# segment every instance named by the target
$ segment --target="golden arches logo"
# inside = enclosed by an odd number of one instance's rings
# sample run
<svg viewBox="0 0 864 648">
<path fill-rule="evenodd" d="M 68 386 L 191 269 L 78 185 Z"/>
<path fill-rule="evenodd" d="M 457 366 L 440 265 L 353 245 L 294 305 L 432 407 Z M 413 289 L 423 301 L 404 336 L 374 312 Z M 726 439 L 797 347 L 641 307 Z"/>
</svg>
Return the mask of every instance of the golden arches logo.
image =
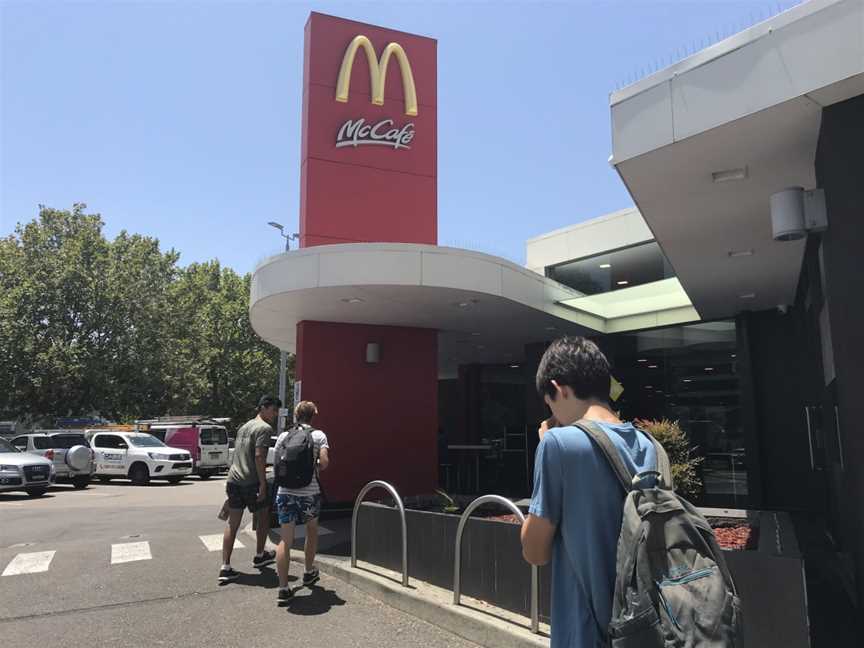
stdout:
<svg viewBox="0 0 864 648">
<path fill-rule="evenodd" d="M 379 61 L 374 47 L 369 39 L 363 35 L 357 35 L 352 40 L 345 52 L 338 76 L 336 92 L 336 101 L 343 102 L 348 102 L 351 73 L 358 48 L 362 47 L 367 59 L 369 67 L 371 82 L 372 103 L 376 105 L 383 105 L 387 71 L 391 57 L 395 57 L 400 67 L 404 92 L 405 114 L 411 116 L 417 116 L 418 108 L 415 85 L 409 60 L 403 48 L 398 43 L 392 42 L 386 46 Z"/>
</svg>

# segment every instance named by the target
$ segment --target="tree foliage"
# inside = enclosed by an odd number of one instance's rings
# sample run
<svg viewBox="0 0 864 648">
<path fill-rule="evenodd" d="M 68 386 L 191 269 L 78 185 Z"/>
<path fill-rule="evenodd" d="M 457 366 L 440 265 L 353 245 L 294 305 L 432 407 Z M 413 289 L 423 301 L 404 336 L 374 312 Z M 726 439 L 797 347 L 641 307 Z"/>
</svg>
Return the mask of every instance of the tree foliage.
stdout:
<svg viewBox="0 0 864 648">
<path fill-rule="evenodd" d="M 101 216 L 85 213 L 85 204 L 75 204 L 71 211 L 40 208 L 38 219 L 17 226 L 14 234 L 0 240 L 0 417 L 50 425 L 55 417 L 98 414 L 118 422 L 167 414 L 205 414 L 241 420 L 248 417 L 261 394 L 275 392 L 278 382 L 279 351 L 256 336 L 248 319 L 249 275 L 241 276 L 213 261 L 180 268 L 176 251 L 161 251 L 158 240 L 122 231 L 113 241 L 105 239 Z"/>
<path fill-rule="evenodd" d="M 693 449 L 687 436 L 677 421 L 672 421 L 665 418 L 661 420 L 649 420 L 637 419 L 634 423 L 637 427 L 650 433 L 665 449 L 670 461 L 672 476 L 676 492 L 688 498 L 694 498 L 700 495 L 702 490 L 702 484 L 698 471 L 699 466 L 702 462 L 702 458 L 693 456 Z"/>
</svg>

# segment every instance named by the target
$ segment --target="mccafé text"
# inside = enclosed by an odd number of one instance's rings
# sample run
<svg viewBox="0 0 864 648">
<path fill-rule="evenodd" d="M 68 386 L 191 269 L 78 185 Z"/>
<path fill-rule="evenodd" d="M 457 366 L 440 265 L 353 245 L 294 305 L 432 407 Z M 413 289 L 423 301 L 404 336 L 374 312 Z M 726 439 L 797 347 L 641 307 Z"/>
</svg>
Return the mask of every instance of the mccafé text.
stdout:
<svg viewBox="0 0 864 648">
<path fill-rule="evenodd" d="M 370 145 L 379 145 L 388 146 L 397 149 L 409 149 L 415 133 L 413 123 L 408 123 L 400 128 L 396 128 L 392 119 L 385 119 L 373 124 L 367 123 L 364 117 L 356 120 L 348 120 L 342 125 L 337 134 L 336 143 L 337 148 L 353 146 Z"/>
</svg>

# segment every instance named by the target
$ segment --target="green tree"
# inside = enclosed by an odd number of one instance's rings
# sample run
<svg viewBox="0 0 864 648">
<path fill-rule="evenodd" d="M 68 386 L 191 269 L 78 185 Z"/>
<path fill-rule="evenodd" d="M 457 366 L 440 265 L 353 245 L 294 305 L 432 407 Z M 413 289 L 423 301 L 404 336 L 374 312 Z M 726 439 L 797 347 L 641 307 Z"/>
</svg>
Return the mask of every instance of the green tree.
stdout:
<svg viewBox="0 0 864 648">
<path fill-rule="evenodd" d="M 248 320 L 249 275 L 241 276 L 213 261 L 180 268 L 176 251 L 161 252 L 158 240 L 122 231 L 112 242 L 103 236 L 104 223 L 98 214 L 86 214 L 84 204 L 75 204 L 70 212 L 42 207 L 37 219 L 17 227 L 14 234 L 0 240 L 0 418 L 14 418 L 50 425 L 55 417 L 98 414 L 119 422 L 168 414 L 198 413 L 229 417 L 239 422 L 250 415 L 260 394 L 276 391 L 279 351 L 256 336 Z"/>
</svg>

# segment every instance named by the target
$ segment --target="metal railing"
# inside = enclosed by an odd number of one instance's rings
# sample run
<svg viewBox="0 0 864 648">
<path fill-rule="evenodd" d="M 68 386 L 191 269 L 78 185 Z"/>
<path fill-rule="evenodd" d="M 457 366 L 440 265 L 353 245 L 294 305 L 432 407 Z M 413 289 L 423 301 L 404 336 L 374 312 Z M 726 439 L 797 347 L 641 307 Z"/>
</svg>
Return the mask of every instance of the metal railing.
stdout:
<svg viewBox="0 0 864 648">
<path fill-rule="evenodd" d="M 461 545 L 464 528 L 472 512 L 481 505 L 489 503 L 496 503 L 509 509 L 524 523 L 525 517 L 519 508 L 511 501 L 501 496 L 495 495 L 484 495 L 471 502 L 462 514 L 457 530 L 456 538 L 454 568 L 454 605 L 460 605 L 461 591 Z M 539 632 L 539 570 L 537 566 L 531 565 L 531 574 L 530 605 L 531 630 L 534 634 Z"/>
<path fill-rule="evenodd" d="M 370 491 L 376 488 L 382 488 L 388 491 L 395 501 L 400 515 L 402 538 L 402 586 L 409 587 L 407 547 L 407 526 L 404 505 L 397 491 L 391 484 L 380 480 L 376 480 L 366 484 L 361 490 L 356 499 L 352 515 L 351 536 L 351 568 L 357 568 L 357 521 L 359 509 L 365 495 Z"/>
</svg>

